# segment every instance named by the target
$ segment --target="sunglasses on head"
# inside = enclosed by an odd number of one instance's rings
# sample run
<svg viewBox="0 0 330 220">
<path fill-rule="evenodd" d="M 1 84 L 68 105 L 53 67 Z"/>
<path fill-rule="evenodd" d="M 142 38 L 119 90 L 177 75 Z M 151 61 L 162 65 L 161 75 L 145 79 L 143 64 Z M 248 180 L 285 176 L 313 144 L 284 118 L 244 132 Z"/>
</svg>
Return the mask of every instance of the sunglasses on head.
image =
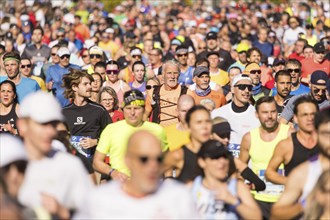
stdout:
<svg viewBox="0 0 330 220">
<path fill-rule="evenodd" d="M 28 65 L 21 65 L 21 68 L 31 68 L 32 65 L 30 64 L 26 64 Z"/>
<path fill-rule="evenodd" d="M 184 54 L 179 54 L 176 56 L 180 57 L 184 57 L 182 56 L 186 57 L 189 55 L 186 53 Z"/>
<path fill-rule="evenodd" d="M 238 89 L 243 91 L 247 89 L 245 88 L 248 88 L 248 91 L 252 91 L 253 86 L 249 84 L 240 84 L 233 86 L 238 88 Z"/>
<path fill-rule="evenodd" d="M 161 156 L 156 157 L 156 158 L 145 156 L 140 156 L 138 157 L 137 157 L 141 163 L 141 164 L 146 165 L 149 161 L 154 160 L 159 164 L 161 164 L 163 161 L 163 157 Z"/>
<path fill-rule="evenodd" d="M 155 88 L 159 85 L 146 85 L 146 89 L 149 90 L 153 88 Z"/>
<path fill-rule="evenodd" d="M 70 55 L 63 55 L 59 58 L 63 59 L 65 58 L 69 59 L 70 57 Z"/>
<path fill-rule="evenodd" d="M 115 74 L 115 75 L 119 73 L 119 70 L 106 70 L 106 73 L 109 74 Z"/>
<path fill-rule="evenodd" d="M 251 69 L 250 74 L 261 74 L 261 70 L 252 70 Z"/>
<path fill-rule="evenodd" d="M 90 58 L 94 59 L 92 58 L 96 58 L 100 59 L 101 57 L 101 55 L 97 54 L 92 54 L 91 53 Z"/>
<path fill-rule="evenodd" d="M 291 73 L 291 72 L 300 73 L 300 69 L 286 69 Z"/>
<path fill-rule="evenodd" d="M 325 88 L 323 89 L 315 88 L 313 89 L 314 93 L 319 93 L 321 91 L 322 94 L 325 94 L 326 89 Z"/>
</svg>

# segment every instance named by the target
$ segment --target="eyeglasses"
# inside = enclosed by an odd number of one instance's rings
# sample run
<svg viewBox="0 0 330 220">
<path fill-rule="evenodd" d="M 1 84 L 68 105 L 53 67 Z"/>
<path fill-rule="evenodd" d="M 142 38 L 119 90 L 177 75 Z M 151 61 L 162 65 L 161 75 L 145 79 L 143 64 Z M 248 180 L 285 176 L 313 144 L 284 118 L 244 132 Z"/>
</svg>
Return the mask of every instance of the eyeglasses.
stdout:
<svg viewBox="0 0 330 220">
<path fill-rule="evenodd" d="M 113 99 L 102 99 L 101 102 L 113 102 L 115 100 Z"/>
<path fill-rule="evenodd" d="M 153 157 L 143 156 L 139 156 L 136 158 L 138 158 L 141 163 L 141 164 L 146 165 L 150 160 L 154 160 L 155 161 L 159 164 L 161 164 L 163 161 L 163 156 L 159 156 L 155 158 Z"/>
<path fill-rule="evenodd" d="M 146 89 L 149 90 L 153 88 L 153 89 L 159 86 L 157 85 L 146 85 Z"/>
<path fill-rule="evenodd" d="M 300 73 L 300 69 L 286 69 L 291 73 L 291 72 Z"/>
<path fill-rule="evenodd" d="M 70 57 L 70 55 L 63 55 L 59 58 L 63 59 L 65 58 L 69 59 Z"/>
<path fill-rule="evenodd" d="M 323 89 L 315 88 L 313 89 L 314 93 L 319 93 L 321 91 L 322 94 L 325 94 L 326 89 L 325 88 Z"/>
<path fill-rule="evenodd" d="M 249 84 L 240 84 L 233 86 L 238 88 L 238 89 L 243 91 L 247 89 L 245 88 L 248 88 L 248 91 L 252 91 L 253 86 Z"/>
<path fill-rule="evenodd" d="M 21 65 L 21 68 L 31 68 L 32 65 L 30 64 L 26 64 L 28 65 Z"/>
<path fill-rule="evenodd" d="M 187 57 L 189 55 L 186 53 L 184 54 L 179 54 L 176 56 L 181 57 Z"/>
<path fill-rule="evenodd" d="M 207 49 L 205 48 L 207 47 L 198 47 L 198 49 L 203 50 Z"/>
<path fill-rule="evenodd" d="M 92 58 L 96 58 L 100 59 L 101 57 L 101 55 L 97 54 L 92 54 L 91 53 L 90 58 L 94 59 Z"/>
<path fill-rule="evenodd" d="M 84 58 L 88 57 L 88 55 L 82 55 L 82 58 Z"/>
<path fill-rule="evenodd" d="M 115 75 L 119 73 L 119 70 L 106 70 L 106 73 L 109 74 L 115 74 Z"/>
<path fill-rule="evenodd" d="M 55 53 L 51 53 L 51 56 L 56 56 L 58 54 Z"/>
<path fill-rule="evenodd" d="M 251 69 L 250 74 L 261 74 L 261 70 L 252 70 Z"/>
</svg>

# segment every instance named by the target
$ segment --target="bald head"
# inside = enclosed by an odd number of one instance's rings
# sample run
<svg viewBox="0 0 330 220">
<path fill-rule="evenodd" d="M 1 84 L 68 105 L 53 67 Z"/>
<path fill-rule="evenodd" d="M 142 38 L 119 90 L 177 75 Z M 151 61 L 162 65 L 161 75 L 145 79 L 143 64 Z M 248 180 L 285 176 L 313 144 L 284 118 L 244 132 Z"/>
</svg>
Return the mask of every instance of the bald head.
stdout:
<svg viewBox="0 0 330 220">
<path fill-rule="evenodd" d="M 127 148 L 127 154 L 134 153 L 132 154 L 143 152 L 150 150 L 151 150 L 151 148 L 158 150 L 161 152 L 161 141 L 156 137 L 154 135 L 147 131 L 138 131 L 133 134 L 130 137 L 128 141 Z"/>
<path fill-rule="evenodd" d="M 178 101 L 177 106 L 178 118 L 181 123 L 185 123 L 185 116 L 188 110 L 194 106 L 195 104 L 195 102 L 193 98 L 189 95 L 181 95 Z"/>
</svg>

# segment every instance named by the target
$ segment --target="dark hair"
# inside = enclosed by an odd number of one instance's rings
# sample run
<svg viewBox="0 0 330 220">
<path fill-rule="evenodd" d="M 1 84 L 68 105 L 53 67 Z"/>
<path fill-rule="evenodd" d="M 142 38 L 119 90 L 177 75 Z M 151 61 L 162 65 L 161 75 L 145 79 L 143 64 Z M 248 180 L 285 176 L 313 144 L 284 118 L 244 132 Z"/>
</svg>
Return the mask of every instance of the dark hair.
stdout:
<svg viewBox="0 0 330 220">
<path fill-rule="evenodd" d="M 15 161 L 1 168 L 1 172 L 3 173 L 7 173 L 9 171 L 10 167 L 15 166 L 20 173 L 24 174 L 27 166 L 28 162 L 24 160 L 19 160 Z"/>
<path fill-rule="evenodd" d="M 185 120 L 188 125 L 189 126 L 192 114 L 196 112 L 197 111 L 203 110 L 206 111 L 209 115 L 210 113 L 204 106 L 200 105 L 196 105 L 194 106 L 188 110 L 188 112 L 186 114 Z"/>
<path fill-rule="evenodd" d="M 44 31 L 42 27 L 38 25 L 39 26 L 37 26 L 33 29 L 32 33 L 32 35 L 34 31 L 37 30 L 41 30 L 42 35 L 44 35 Z"/>
<path fill-rule="evenodd" d="M 275 82 L 277 82 L 280 75 L 281 76 L 289 76 L 291 81 L 291 74 L 287 71 L 289 70 L 278 70 L 280 71 L 276 72 L 275 77 Z"/>
<path fill-rule="evenodd" d="M 16 87 L 15 83 L 9 80 L 5 80 L 1 82 L 0 85 L 0 89 L 3 84 L 7 84 L 11 85 L 12 88 L 15 95 L 15 97 L 13 101 L 16 103 L 18 103 L 18 99 Z"/>
<path fill-rule="evenodd" d="M 250 57 L 253 51 L 254 52 L 255 51 L 259 53 L 260 57 L 262 57 L 262 53 L 258 48 L 254 47 L 253 47 L 249 49 L 248 49 L 247 53 L 247 57 Z"/>
<path fill-rule="evenodd" d="M 106 65 L 106 66 L 109 65 L 115 65 L 119 68 L 117 69 L 120 69 L 118 62 L 115 61 L 115 60 L 111 60 L 107 62 Z"/>
<path fill-rule="evenodd" d="M 210 63 L 207 58 L 204 57 L 197 59 L 198 58 L 196 57 L 197 60 L 196 61 L 195 65 L 196 67 L 202 63 L 205 62 L 207 63 L 207 68 L 209 68 L 210 64 Z"/>
<path fill-rule="evenodd" d="M 132 67 L 132 71 L 134 71 L 135 66 L 138 65 L 142 65 L 144 68 L 145 70 L 145 64 L 141 61 L 137 61 L 133 63 Z"/>
<path fill-rule="evenodd" d="M 259 109 L 261 104 L 266 103 L 276 103 L 274 97 L 270 96 L 266 96 L 262 97 L 256 101 L 256 102 L 255 106 L 257 113 Z"/>
<path fill-rule="evenodd" d="M 96 63 L 94 67 L 94 69 L 97 67 L 101 67 L 106 68 L 106 63 L 102 61 L 100 61 Z"/>
<path fill-rule="evenodd" d="M 187 49 L 189 48 L 184 45 L 178 45 L 176 49 L 176 52 L 181 49 L 184 49 L 189 50 Z"/>
<path fill-rule="evenodd" d="M 163 53 L 161 49 L 153 47 L 152 51 L 153 50 L 156 50 L 158 55 L 161 55 L 163 58 Z"/>
<path fill-rule="evenodd" d="M 24 60 L 28 60 L 30 63 L 31 65 L 32 63 L 31 59 L 26 56 L 22 56 L 24 57 L 21 57 L 21 61 Z"/>
<path fill-rule="evenodd" d="M 238 69 L 240 72 L 241 74 L 242 72 L 242 71 L 240 67 L 236 66 L 233 66 L 229 68 L 228 70 L 228 74 L 229 74 L 230 70 L 234 69 Z"/>
<path fill-rule="evenodd" d="M 296 42 L 303 42 L 305 47 L 307 44 L 308 46 L 308 41 L 307 40 L 302 38 L 298 38 Z"/>
<path fill-rule="evenodd" d="M 295 99 L 294 106 L 293 110 L 295 116 L 296 114 L 297 116 L 298 110 L 298 106 L 301 104 L 305 103 L 309 103 L 314 104 L 317 110 L 318 111 L 319 111 L 319 107 L 317 101 L 316 101 L 309 96 L 301 96 L 303 97 L 299 97 L 296 101 Z"/>
<path fill-rule="evenodd" d="M 101 88 L 103 84 L 103 80 L 101 74 L 100 74 L 96 72 L 95 72 L 91 74 L 91 76 L 96 75 L 100 77 L 101 83 Z M 94 79 L 94 78 L 93 77 L 93 79 Z"/>
<path fill-rule="evenodd" d="M 18 60 L 19 63 L 21 59 L 19 52 L 17 51 L 10 51 L 12 52 L 8 52 L 4 54 L 2 58 L 3 60 L 3 61 L 8 58 L 14 58 Z"/>
<path fill-rule="evenodd" d="M 289 64 L 293 65 L 298 66 L 301 71 L 301 69 L 302 65 L 300 61 L 296 59 L 290 59 L 286 62 L 285 66 L 287 66 Z"/>
<path fill-rule="evenodd" d="M 314 49 L 313 48 L 311 45 L 308 44 L 304 46 L 303 51 L 308 48 Z"/>
<path fill-rule="evenodd" d="M 330 120 L 330 114 L 329 109 L 326 109 L 316 113 L 314 120 L 314 124 L 316 129 L 317 129 L 317 131 L 321 124 L 323 124 L 328 123 Z"/>
</svg>

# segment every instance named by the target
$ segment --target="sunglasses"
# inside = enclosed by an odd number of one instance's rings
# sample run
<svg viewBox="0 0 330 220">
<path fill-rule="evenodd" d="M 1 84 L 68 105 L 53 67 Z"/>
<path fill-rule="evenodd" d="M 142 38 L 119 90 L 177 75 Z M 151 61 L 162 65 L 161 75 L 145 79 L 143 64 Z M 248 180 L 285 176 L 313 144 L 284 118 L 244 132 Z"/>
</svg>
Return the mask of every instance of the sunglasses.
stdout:
<svg viewBox="0 0 330 220">
<path fill-rule="evenodd" d="M 88 57 L 88 55 L 82 55 L 82 58 L 84 58 Z"/>
<path fill-rule="evenodd" d="M 325 94 L 326 89 L 323 89 L 315 88 L 313 89 L 314 93 L 319 93 L 321 91 L 322 94 Z"/>
<path fill-rule="evenodd" d="M 64 35 L 57 35 L 58 38 L 60 38 L 64 37 Z"/>
<path fill-rule="evenodd" d="M 56 56 L 56 53 L 51 53 L 51 56 Z"/>
<path fill-rule="evenodd" d="M 197 49 L 204 50 L 207 48 L 205 47 L 200 47 Z"/>
<path fill-rule="evenodd" d="M 97 54 L 92 54 L 91 53 L 90 58 L 94 59 L 92 58 L 96 58 L 100 59 L 101 57 L 101 55 Z"/>
<path fill-rule="evenodd" d="M 228 155 L 226 154 L 220 153 L 222 154 L 216 153 L 215 154 L 211 154 L 211 155 L 208 154 L 203 157 L 205 158 L 209 158 L 213 160 L 218 160 L 216 159 L 223 158 L 228 159 Z"/>
<path fill-rule="evenodd" d="M 252 70 L 251 69 L 250 74 L 261 74 L 261 70 Z"/>
<path fill-rule="evenodd" d="M 286 69 L 291 73 L 291 72 L 300 73 L 300 69 Z"/>
<path fill-rule="evenodd" d="M 119 70 L 106 70 L 106 73 L 109 74 L 115 74 L 115 75 L 119 73 Z"/>
<path fill-rule="evenodd" d="M 32 65 L 30 64 L 26 64 L 28 65 L 21 65 L 21 68 L 31 68 Z"/>
<path fill-rule="evenodd" d="M 157 85 L 146 85 L 146 89 L 149 90 L 153 88 L 155 88 L 159 86 Z"/>
<path fill-rule="evenodd" d="M 176 56 L 181 57 L 187 57 L 188 56 L 187 52 L 186 54 L 179 54 Z"/>
<path fill-rule="evenodd" d="M 132 57 L 136 59 L 140 58 L 139 59 L 142 57 L 139 55 L 133 55 Z"/>
<path fill-rule="evenodd" d="M 161 164 L 163 161 L 163 157 L 161 156 L 159 156 L 155 158 L 150 157 L 146 156 L 139 156 L 138 158 L 141 163 L 141 164 L 146 165 L 150 160 L 154 160 L 159 164 Z"/>
<path fill-rule="evenodd" d="M 248 91 L 252 91 L 253 86 L 249 84 L 241 84 L 233 86 L 236 87 L 240 90 L 245 91 L 247 87 L 248 89 Z"/>
<path fill-rule="evenodd" d="M 70 57 L 70 55 L 64 55 L 59 58 L 63 59 L 65 58 L 69 59 Z"/>
<path fill-rule="evenodd" d="M 230 139 L 230 132 L 227 133 L 219 134 L 218 135 L 219 137 L 223 139 L 227 138 Z"/>
</svg>

